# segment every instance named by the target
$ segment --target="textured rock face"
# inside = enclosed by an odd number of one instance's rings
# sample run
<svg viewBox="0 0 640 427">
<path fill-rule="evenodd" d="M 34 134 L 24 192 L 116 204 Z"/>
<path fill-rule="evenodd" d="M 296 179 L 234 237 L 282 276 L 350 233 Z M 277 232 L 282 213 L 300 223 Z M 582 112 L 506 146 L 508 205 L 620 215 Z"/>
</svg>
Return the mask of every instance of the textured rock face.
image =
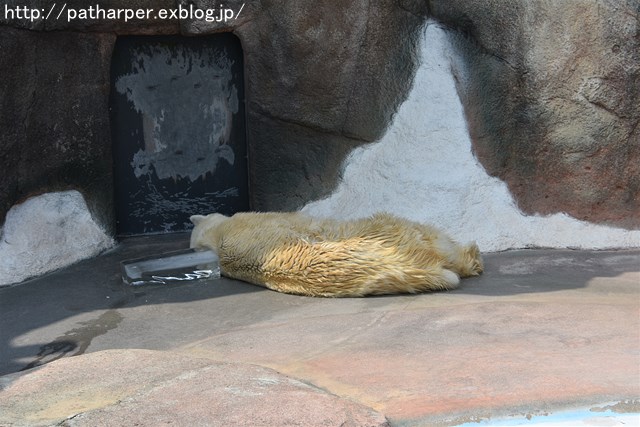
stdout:
<svg viewBox="0 0 640 427">
<path fill-rule="evenodd" d="M 247 118 L 249 145 L 250 174 L 254 193 L 253 201 L 256 208 L 268 210 L 297 209 L 307 201 L 322 197 L 332 190 L 339 177 L 342 160 L 351 149 L 363 143 L 374 141 L 382 136 L 394 112 L 409 90 L 415 69 L 415 50 L 422 19 L 389 0 L 374 2 L 363 0 L 347 2 L 337 1 L 319 2 L 307 0 L 293 2 L 263 1 L 251 25 L 239 26 L 237 32 L 247 53 Z"/>
<path fill-rule="evenodd" d="M 476 153 L 489 173 L 506 181 L 520 208 L 529 213 L 565 212 L 579 219 L 631 228 L 640 227 L 640 92 L 640 28 L 638 21 L 640 2 L 633 0 L 617 2 L 601 0 L 593 1 L 499 2 L 491 0 L 472 1 L 431 1 L 431 13 L 458 34 L 457 49 L 462 59 L 455 68 Z"/>
<path fill-rule="evenodd" d="M 92 212 L 105 226 L 110 227 L 112 222 L 112 184 L 111 145 L 108 108 L 109 70 L 111 49 L 115 36 L 108 34 L 86 34 L 81 37 L 75 34 L 62 32 L 40 33 L 0 27 L 0 50 L 5 58 L 0 65 L 0 130 L 0 224 L 11 205 L 29 196 L 44 192 L 75 188 L 82 191 Z"/>
<path fill-rule="evenodd" d="M 184 19 L 115 20 L 111 19 L 35 20 L 0 18 L 0 49 L 6 59 L 0 65 L 0 140 L 0 223 L 11 205 L 42 192 L 73 188 L 80 189 L 95 217 L 108 228 L 113 228 L 111 140 L 108 115 L 111 54 L 117 35 L 144 34 L 183 34 L 193 36 L 230 30 L 240 38 L 245 54 L 247 136 L 252 209 L 260 210 L 291 210 L 332 193 L 341 176 L 343 160 L 355 147 L 380 139 L 411 86 L 417 63 L 416 46 L 427 14 L 448 26 L 457 41 L 453 47 L 458 61 L 453 64 L 476 154 L 489 173 L 506 181 L 520 208 L 527 213 L 567 213 L 579 219 L 630 228 L 640 227 L 640 103 L 638 99 L 640 64 L 639 1 L 495 1 L 384 0 L 326 1 L 228 0 L 224 5 L 239 15 L 226 22 Z M 101 8 L 153 9 L 182 7 L 213 8 L 221 6 L 212 0 L 111 1 L 101 2 Z M 47 11 L 51 2 L 33 1 L 30 5 Z M 87 7 L 86 2 L 67 2 L 69 9 Z M 19 1 L 8 1 L 9 6 L 21 6 Z"/>
<path fill-rule="evenodd" d="M 302 210 L 314 216 L 349 218 L 359 218 L 371 215 L 383 208 L 388 211 L 405 218 L 433 224 L 446 231 L 460 242 L 475 240 L 483 251 L 496 251 L 535 246 L 546 247 L 605 248 L 640 247 L 640 230 L 629 230 L 581 221 L 560 213 L 545 216 L 525 215 L 517 208 L 505 182 L 490 176 L 472 153 L 472 145 L 452 68 L 456 65 L 451 43 L 452 35 L 439 24 L 430 21 L 421 44 L 421 65 L 417 71 L 413 87 L 406 100 L 399 109 L 388 131 L 380 141 L 354 150 L 345 161 L 341 182 L 331 196 L 308 204 Z"/>
<path fill-rule="evenodd" d="M 114 245 L 113 239 L 105 234 L 104 230 L 95 223 L 81 194 L 77 190 L 40 195 L 14 207 L 8 212 L 6 221 L 0 232 L 0 286 L 17 282 L 61 268 L 83 259 L 94 256 Z"/>
<path fill-rule="evenodd" d="M 108 106 L 110 60 L 116 34 L 176 34 L 197 35 L 231 30 L 241 39 L 245 53 L 245 72 L 247 99 L 247 136 L 252 208 L 260 210 L 286 210 L 298 208 L 308 201 L 326 195 L 336 184 L 343 158 L 353 147 L 380 138 L 397 107 L 410 87 L 415 67 L 414 50 L 422 19 L 419 8 L 399 5 L 391 0 L 342 2 L 338 0 L 324 2 L 300 1 L 277 2 L 264 0 L 251 2 L 229 1 L 224 6 L 239 14 L 235 19 L 222 23 L 202 20 L 168 20 L 150 19 L 129 21 L 102 19 L 50 20 L 1 19 L 0 47 L 10 60 L 2 62 L 2 143 L 0 147 L 0 170 L 4 171 L 0 186 L 0 223 L 10 206 L 32 194 L 72 187 L 82 191 L 95 215 L 108 227 L 113 227 L 112 168 Z M 182 7 L 217 8 L 221 4 L 209 0 L 197 1 L 127 2 L 113 0 L 101 3 L 102 8 L 154 9 Z M 50 3 L 42 1 L 29 5 L 49 11 Z M 88 7 L 84 2 L 69 2 L 67 8 Z M 8 2 L 9 6 L 20 6 L 19 2 Z"/>
</svg>

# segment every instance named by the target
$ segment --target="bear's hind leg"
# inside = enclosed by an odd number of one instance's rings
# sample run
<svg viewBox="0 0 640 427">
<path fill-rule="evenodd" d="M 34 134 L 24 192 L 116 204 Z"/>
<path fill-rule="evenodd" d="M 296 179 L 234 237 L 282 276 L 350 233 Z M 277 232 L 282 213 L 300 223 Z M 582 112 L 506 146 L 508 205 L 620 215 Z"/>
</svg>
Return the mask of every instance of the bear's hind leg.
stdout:
<svg viewBox="0 0 640 427">
<path fill-rule="evenodd" d="M 359 290 L 356 296 L 390 294 L 420 293 L 424 292 L 449 290 L 457 288 L 460 282 L 460 279 L 457 273 L 449 269 L 444 268 L 440 265 L 435 265 L 422 268 L 407 266 L 400 271 L 388 271 L 369 278 Z"/>
</svg>

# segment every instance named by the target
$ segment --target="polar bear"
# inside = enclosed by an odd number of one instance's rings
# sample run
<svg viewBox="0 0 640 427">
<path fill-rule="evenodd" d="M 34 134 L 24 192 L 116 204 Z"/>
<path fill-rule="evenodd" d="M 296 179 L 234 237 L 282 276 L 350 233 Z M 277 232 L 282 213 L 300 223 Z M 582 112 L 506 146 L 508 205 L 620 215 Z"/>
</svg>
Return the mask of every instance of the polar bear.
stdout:
<svg viewBox="0 0 640 427">
<path fill-rule="evenodd" d="M 363 219 L 345 221 L 312 218 L 296 212 L 286 213 L 268 213 L 246 212 L 229 217 L 219 214 L 195 215 L 190 218 L 195 226 L 192 232 L 190 246 L 194 248 L 209 248 L 218 253 L 222 275 L 281 292 L 300 295 L 324 297 L 359 297 L 369 295 L 406 293 L 451 289 L 458 286 L 460 277 L 476 276 L 483 271 L 483 263 L 477 245 L 461 246 L 436 228 L 382 213 Z"/>
</svg>

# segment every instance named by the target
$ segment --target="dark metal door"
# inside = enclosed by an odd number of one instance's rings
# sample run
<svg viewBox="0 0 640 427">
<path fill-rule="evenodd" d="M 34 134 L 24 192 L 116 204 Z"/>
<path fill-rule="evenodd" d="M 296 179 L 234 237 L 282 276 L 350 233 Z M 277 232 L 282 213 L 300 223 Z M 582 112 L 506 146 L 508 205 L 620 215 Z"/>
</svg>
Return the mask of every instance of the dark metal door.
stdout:
<svg viewBox="0 0 640 427">
<path fill-rule="evenodd" d="M 189 38 L 178 36 L 134 36 L 117 38 L 112 61 L 111 118 L 114 156 L 117 232 L 122 235 L 182 231 L 190 229 L 189 215 L 216 212 L 227 214 L 249 210 L 245 128 L 243 58 L 239 40 L 230 33 L 210 36 Z"/>
</svg>

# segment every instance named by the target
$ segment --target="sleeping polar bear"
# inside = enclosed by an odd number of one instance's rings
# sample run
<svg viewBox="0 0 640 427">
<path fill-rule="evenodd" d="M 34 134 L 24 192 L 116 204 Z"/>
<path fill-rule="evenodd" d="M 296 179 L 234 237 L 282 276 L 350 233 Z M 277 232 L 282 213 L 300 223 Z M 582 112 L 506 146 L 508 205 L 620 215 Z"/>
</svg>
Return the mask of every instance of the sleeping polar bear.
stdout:
<svg viewBox="0 0 640 427">
<path fill-rule="evenodd" d="M 229 217 L 220 214 L 192 215 L 191 220 L 195 225 L 190 242 L 191 248 L 210 248 L 219 255 L 222 275 L 281 292 L 301 295 L 327 297 L 359 297 L 367 295 L 406 293 L 451 289 L 457 287 L 460 277 L 476 276 L 483 271 L 483 265 L 477 245 L 460 246 L 442 232 L 432 227 L 382 213 L 364 219 L 345 221 L 312 218 L 299 213 L 239 213 Z"/>
</svg>

